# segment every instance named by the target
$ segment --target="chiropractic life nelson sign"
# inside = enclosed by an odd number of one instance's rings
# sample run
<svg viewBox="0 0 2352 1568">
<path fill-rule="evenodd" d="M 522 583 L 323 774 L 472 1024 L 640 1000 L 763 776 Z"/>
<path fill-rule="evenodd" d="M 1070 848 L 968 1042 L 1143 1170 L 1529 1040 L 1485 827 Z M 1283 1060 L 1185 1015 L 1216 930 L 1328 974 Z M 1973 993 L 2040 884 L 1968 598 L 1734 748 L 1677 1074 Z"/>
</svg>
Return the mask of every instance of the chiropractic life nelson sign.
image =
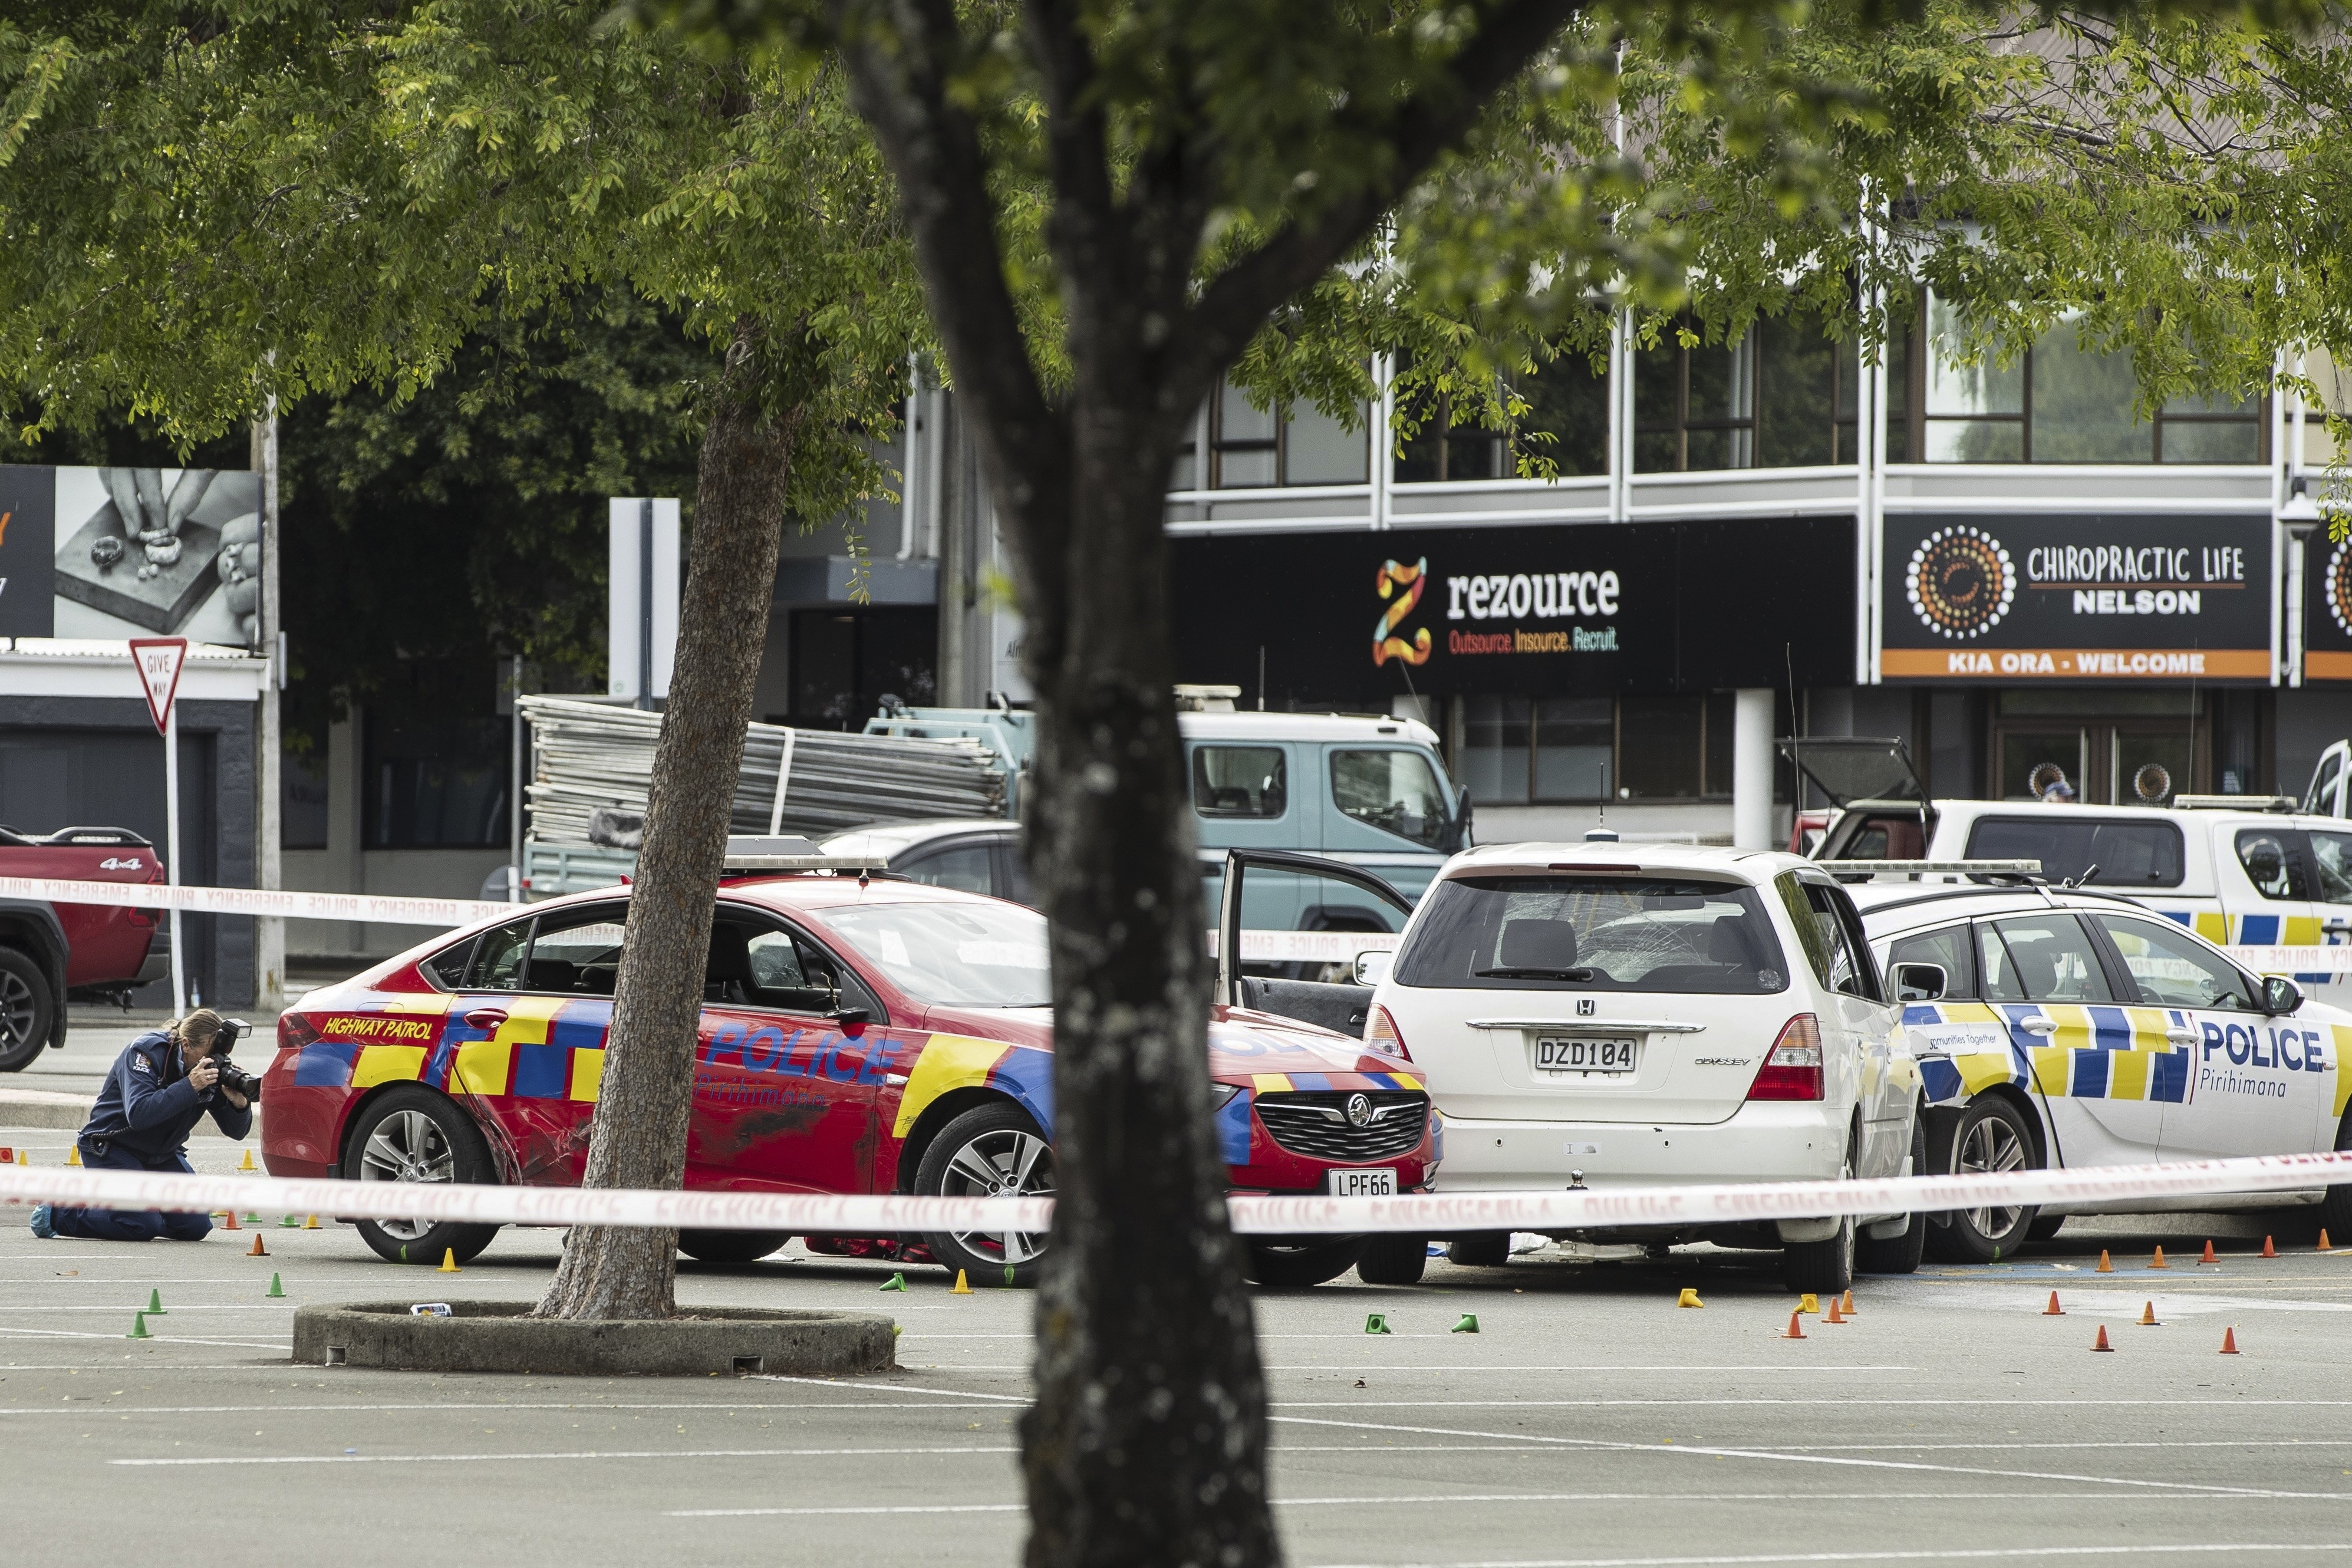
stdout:
<svg viewBox="0 0 2352 1568">
<path fill-rule="evenodd" d="M 2268 681 L 2271 670 L 2271 527 L 2265 517 L 2095 515 L 1895 516 L 1885 522 L 1882 574 L 1880 668 L 1888 679 L 2103 682 L 2154 679 Z"/>
<path fill-rule="evenodd" d="M 1247 702 L 1258 694 L 1261 654 L 1269 701 L 1366 700 L 1378 694 L 1564 696 L 1695 690 L 1776 683 L 1792 663 L 1801 680 L 1850 682 L 1853 658 L 1851 520 L 1835 518 L 1738 523 L 1690 522 L 1179 537 L 1171 542 L 1180 679 L 1241 686 Z"/>
</svg>

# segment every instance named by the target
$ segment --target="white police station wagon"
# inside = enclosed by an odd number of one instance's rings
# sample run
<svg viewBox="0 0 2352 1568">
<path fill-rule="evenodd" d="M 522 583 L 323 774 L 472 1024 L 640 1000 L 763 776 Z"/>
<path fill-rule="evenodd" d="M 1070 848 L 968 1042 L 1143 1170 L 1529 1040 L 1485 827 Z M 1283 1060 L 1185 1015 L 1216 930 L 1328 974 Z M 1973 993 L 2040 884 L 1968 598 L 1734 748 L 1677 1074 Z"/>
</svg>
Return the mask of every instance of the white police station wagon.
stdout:
<svg viewBox="0 0 2352 1568">
<path fill-rule="evenodd" d="M 1794 856 L 1712 848 L 1590 842 L 1486 846 L 1454 858 L 1422 900 L 1373 997 L 1365 1029 L 1372 1047 L 1409 1055 L 1445 1120 L 1447 1145 L 1436 1189 L 1491 1191 L 1887 1176 L 1908 1172 L 1918 1079 L 1899 1042 L 1898 1016 L 1847 893 L 1828 873 Z M 1786 1282 L 1798 1290 L 1843 1289 L 1856 1266 L 1895 1272 L 1916 1268 L 1926 1221 L 1903 1215 L 1559 1234 L 1662 1247 L 1686 1240 L 1783 1250 Z M 1455 1261 L 1496 1265 L 1507 1258 L 1507 1236 L 1455 1238 Z"/>
<path fill-rule="evenodd" d="M 2352 1044 L 2352 1014 L 2305 997 L 2292 979 L 2254 975 L 2187 926 L 2120 894 L 2016 882 L 2004 886 L 1874 882 L 1852 889 L 1873 949 L 1904 1000 L 1903 1023 L 1922 1087 L 1919 1164 L 1929 1173 L 2110 1165 L 2326 1151 L 2347 1146 L 2345 1048 Z M 2067 1214 L 2321 1205 L 2323 1224 L 2352 1235 L 2352 1186 L 2302 1192 L 1974 1210 L 1933 1216 L 1925 1239 L 1929 1255 L 1947 1261 L 1990 1261 L 2056 1233 Z"/>
</svg>

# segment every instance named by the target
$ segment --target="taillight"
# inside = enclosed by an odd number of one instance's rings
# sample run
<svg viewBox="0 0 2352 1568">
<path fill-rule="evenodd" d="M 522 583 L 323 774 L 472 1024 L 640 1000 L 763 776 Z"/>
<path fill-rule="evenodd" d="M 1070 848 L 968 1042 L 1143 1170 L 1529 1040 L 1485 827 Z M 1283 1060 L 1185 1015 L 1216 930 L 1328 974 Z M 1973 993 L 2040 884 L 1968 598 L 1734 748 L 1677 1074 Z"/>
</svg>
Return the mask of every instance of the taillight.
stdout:
<svg viewBox="0 0 2352 1568">
<path fill-rule="evenodd" d="M 280 1016 L 278 1026 L 278 1046 L 280 1050 L 299 1049 L 321 1038 L 321 1031 L 307 1016 L 289 1011 Z"/>
<path fill-rule="evenodd" d="M 1412 1058 L 1392 1018 L 1384 1007 L 1373 1006 L 1368 1018 L 1364 1041 L 1367 1049 L 1374 1053 L 1400 1058 L 1410 1062 Z"/>
<path fill-rule="evenodd" d="M 1749 1100 L 1822 1100 L 1824 1097 L 1823 1054 L 1819 1026 L 1815 1015 L 1798 1015 L 1787 1022 L 1760 1068 L 1746 1098 Z"/>
</svg>

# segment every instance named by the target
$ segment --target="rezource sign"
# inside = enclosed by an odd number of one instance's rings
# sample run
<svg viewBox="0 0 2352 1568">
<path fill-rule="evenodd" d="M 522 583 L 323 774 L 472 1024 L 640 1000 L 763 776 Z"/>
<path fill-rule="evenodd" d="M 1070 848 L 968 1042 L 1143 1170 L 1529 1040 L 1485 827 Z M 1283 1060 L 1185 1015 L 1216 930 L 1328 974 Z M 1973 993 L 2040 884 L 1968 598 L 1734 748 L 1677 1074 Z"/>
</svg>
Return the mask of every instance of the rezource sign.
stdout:
<svg viewBox="0 0 2352 1568">
<path fill-rule="evenodd" d="M 1602 523 L 1179 537 L 1171 542 L 1180 679 L 1237 685 L 1255 701 L 1263 649 L 1269 701 L 1358 700 L 1404 694 L 1562 696 L 1699 690 L 1785 683 L 1790 664 L 1804 684 L 1850 684 L 1854 660 L 1853 521 L 1835 517 L 1734 522 Z"/>
</svg>

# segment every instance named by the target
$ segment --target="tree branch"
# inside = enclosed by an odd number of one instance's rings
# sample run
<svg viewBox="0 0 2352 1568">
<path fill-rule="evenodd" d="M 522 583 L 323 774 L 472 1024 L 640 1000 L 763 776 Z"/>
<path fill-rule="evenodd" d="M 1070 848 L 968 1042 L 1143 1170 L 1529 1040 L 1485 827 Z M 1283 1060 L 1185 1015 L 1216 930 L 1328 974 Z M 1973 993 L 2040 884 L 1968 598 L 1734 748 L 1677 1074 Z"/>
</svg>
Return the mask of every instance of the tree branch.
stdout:
<svg viewBox="0 0 2352 1568">
<path fill-rule="evenodd" d="M 1392 161 L 1381 174 L 1305 223 L 1287 226 L 1211 282 L 1189 314 L 1181 337 L 1188 358 L 1214 365 L 1228 362 L 1281 303 L 1311 284 L 1360 242 L 1437 158 L 1458 143 L 1487 105 L 1581 8 L 1579 0 L 1507 0 L 1450 60 L 1441 78 L 1402 103 L 1387 119 Z"/>
<path fill-rule="evenodd" d="M 1036 376 L 1003 267 L 979 127 L 969 112 L 949 102 L 949 79 L 964 47 L 951 0 L 833 0 L 834 22 L 844 42 L 855 106 L 867 119 L 894 170 L 960 395 L 972 401 L 983 455 L 1018 516 L 1051 524 L 1067 516 L 1045 493 L 1067 488 L 1066 426 Z M 1040 574 L 1058 552 L 1050 540 L 1016 538 L 1014 543 L 1033 589 L 1052 590 Z"/>
</svg>

